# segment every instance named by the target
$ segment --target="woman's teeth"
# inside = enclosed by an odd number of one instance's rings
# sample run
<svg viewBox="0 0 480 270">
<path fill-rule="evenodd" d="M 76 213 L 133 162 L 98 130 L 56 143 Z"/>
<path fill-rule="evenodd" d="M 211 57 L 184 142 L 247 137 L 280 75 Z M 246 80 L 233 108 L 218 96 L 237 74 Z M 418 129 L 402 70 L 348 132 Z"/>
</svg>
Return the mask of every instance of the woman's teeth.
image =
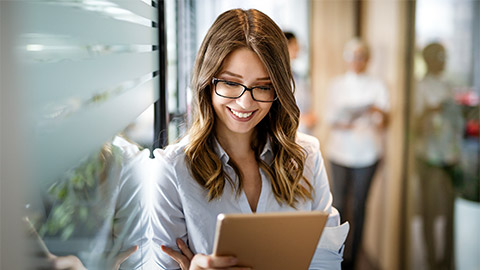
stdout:
<svg viewBox="0 0 480 270">
<path fill-rule="evenodd" d="M 246 118 L 252 115 L 253 112 L 245 113 L 238 112 L 233 110 L 234 109 L 230 109 L 231 112 L 235 115 L 240 118 Z"/>
</svg>

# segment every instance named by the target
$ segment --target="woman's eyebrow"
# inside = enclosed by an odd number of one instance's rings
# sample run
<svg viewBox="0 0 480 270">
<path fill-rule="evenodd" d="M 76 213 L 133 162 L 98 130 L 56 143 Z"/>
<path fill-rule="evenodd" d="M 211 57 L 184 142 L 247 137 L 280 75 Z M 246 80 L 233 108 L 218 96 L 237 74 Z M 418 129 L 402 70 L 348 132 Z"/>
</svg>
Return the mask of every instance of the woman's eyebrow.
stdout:
<svg viewBox="0 0 480 270">
<path fill-rule="evenodd" d="M 224 74 L 239 78 L 243 78 L 244 77 L 240 75 L 229 71 L 224 71 L 220 74 Z"/>
<path fill-rule="evenodd" d="M 220 73 L 220 75 L 224 75 L 222 74 L 228 75 L 242 79 L 243 79 L 243 76 L 239 74 L 234 73 L 229 71 L 224 71 Z M 269 81 L 271 80 L 270 77 L 260 77 L 262 78 L 258 78 L 255 80 L 260 81 Z"/>
</svg>

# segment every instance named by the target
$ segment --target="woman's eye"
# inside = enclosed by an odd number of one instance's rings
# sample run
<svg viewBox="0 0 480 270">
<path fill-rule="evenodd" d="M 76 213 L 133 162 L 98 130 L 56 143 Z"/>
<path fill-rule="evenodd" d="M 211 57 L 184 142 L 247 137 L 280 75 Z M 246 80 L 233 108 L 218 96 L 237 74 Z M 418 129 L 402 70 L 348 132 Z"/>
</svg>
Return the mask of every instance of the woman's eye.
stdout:
<svg viewBox="0 0 480 270">
<path fill-rule="evenodd" d="M 272 87 L 268 86 L 257 86 L 259 87 L 255 87 L 261 90 L 268 91 L 272 89 Z"/>
<path fill-rule="evenodd" d="M 226 81 L 225 84 L 229 86 L 236 86 L 239 84 L 232 82 Z"/>
</svg>

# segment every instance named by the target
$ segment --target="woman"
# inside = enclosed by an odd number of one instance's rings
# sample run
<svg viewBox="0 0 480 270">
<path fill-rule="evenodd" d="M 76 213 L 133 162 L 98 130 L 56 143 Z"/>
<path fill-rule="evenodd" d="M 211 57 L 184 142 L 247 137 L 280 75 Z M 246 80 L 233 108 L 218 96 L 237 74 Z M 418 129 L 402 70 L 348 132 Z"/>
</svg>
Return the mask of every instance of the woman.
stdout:
<svg viewBox="0 0 480 270">
<path fill-rule="evenodd" d="M 236 258 L 207 255 L 212 253 L 217 215 L 221 213 L 244 213 L 307 210 L 320 210 L 330 213 L 326 228 L 311 264 L 311 269 L 340 269 L 343 251 L 342 247 L 348 230 L 348 224 L 339 227 L 339 214 L 331 205 L 332 199 L 318 141 L 312 137 L 297 132 L 299 113 L 292 90 L 293 82 L 286 39 L 279 27 L 267 16 L 259 11 L 234 9 L 220 15 L 209 30 L 198 53 L 193 74 L 192 86 L 195 96 L 193 122 L 187 136 L 178 143 L 155 152 L 157 162 L 156 189 L 162 195 L 156 198 L 153 219 L 153 242 L 164 251 L 157 254 L 157 265 L 167 269 L 205 269 L 230 269 L 236 265 Z"/>
</svg>

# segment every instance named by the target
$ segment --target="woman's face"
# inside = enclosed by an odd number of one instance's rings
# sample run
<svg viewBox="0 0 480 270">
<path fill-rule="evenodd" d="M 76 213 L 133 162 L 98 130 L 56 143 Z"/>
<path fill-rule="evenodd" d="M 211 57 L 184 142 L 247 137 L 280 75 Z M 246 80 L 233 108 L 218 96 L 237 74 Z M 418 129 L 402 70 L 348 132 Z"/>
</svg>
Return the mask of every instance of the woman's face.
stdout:
<svg viewBox="0 0 480 270">
<path fill-rule="evenodd" d="M 218 135 L 223 136 L 238 134 L 251 134 L 256 126 L 267 114 L 272 106 L 272 102 L 260 102 L 253 100 L 252 96 L 250 91 L 245 91 L 242 96 L 236 99 L 231 99 L 222 97 L 216 94 L 212 86 L 212 102 L 214 110 L 216 114 L 216 131 Z M 265 67 L 257 55 L 251 50 L 247 48 L 240 48 L 233 51 L 225 58 L 222 69 L 216 78 L 233 82 L 240 83 L 248 87 L 259 86 L 271 86 L 272 83 Z"/>
</svg>

